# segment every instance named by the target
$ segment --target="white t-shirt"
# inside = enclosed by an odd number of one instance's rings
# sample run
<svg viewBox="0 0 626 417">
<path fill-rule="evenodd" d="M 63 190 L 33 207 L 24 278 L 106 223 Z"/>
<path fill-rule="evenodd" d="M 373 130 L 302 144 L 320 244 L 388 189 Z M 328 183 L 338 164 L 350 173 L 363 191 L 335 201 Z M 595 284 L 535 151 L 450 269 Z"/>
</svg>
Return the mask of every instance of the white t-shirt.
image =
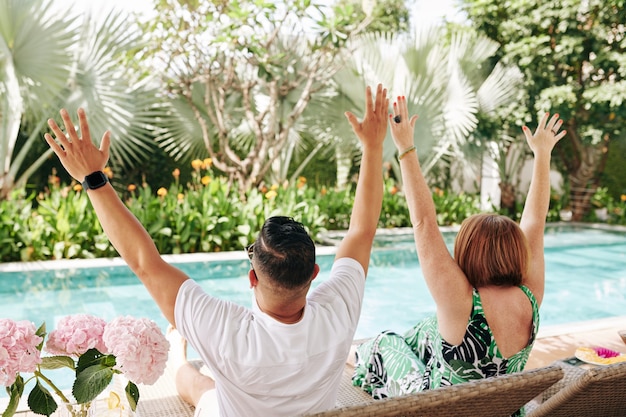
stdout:
<svg viewBox="0 0 626 417">
<path fill-rule="evenodd" d="M 327 410 L 334 407 L 341 377 L 358 322 L 364 293 L 365 275 L 362 267 L 355 259 L 341 258 L 334 263 L 328 280 L 318 286 L 309 294 L 302 319 L 295 324 L 284 324 L 260 311 L 256 305 L 251 309 L 210 296 L 193 280 L 187 280 L 181 287 L 176 298 L 175 313 L 176 328 L 198 353 L 215 378 L 220 415 L 226 417 L 275 417 L 296 415 Z"/>
</svg>

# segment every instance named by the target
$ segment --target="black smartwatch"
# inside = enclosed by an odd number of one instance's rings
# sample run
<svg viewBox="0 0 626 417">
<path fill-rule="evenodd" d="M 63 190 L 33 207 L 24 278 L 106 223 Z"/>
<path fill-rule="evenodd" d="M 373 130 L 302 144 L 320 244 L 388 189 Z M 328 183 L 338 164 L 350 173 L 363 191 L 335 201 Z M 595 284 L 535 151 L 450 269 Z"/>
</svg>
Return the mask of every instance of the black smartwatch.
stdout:
<svg viewBox="0 0 626 417">
<path fill-rule="evenodd" d="M 105 185 L 108 181 L 107 176 L 101 171 L 96 171 L 86 176 L 82 184 L 83 189 L 86 190 L 93 189 L 97 189 Z"/>
</svg>

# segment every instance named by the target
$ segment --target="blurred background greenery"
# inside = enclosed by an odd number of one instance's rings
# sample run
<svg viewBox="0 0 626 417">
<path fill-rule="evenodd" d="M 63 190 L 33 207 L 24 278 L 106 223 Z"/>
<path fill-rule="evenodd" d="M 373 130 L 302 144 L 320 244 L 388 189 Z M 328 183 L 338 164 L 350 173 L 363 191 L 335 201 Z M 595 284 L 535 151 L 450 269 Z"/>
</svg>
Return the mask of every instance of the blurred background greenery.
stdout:
<svg viewBox="0 0 626 417">
<path fill-rule="evenodd" d="M 478 210 L 497 210 L 517 219 L 523 205 L 530 157 L 521 132 L 521 125 L 534 126 L 545 111 L 560 113 L 568 133 L 553 153 L 555 179 L 550 220 L 559 220 L 560 210 L 570 211 L 572 219 L 626 224 L 626 135 L 624 131 L 626 86 L 626 9 L 624 0 L 457 0 L 454 19 L 425 19 L 412 2 L 400 0 L 286 0 L 282 1 L 152 0 L 149 11 L 136 14 L 117 9 L 98 14 L 63 5 L 61 0 L 0 0 L 0 190 L 2 261 L 115 255 L 90 211 L 84 193 L 68 177 L 43 140 L 48 118 L 58 118 L 58 109 L 86 108 L 95 141 L 107 129 L 112 131 L 111 181 L 138 217 L 147 225 L 163 253 L 230 250 L 249 241 L 266 215 L 277 212 L 297 216 L 314 232 L 347 226 L 351 194 L 359 164 L 360 147 L 343 115 L 346 110 L 361 114 L 365 86 L 382 82 L 395 95 L 406 95 L 411 113 L 420 114 L 414 142 L 440 210 L 440 224 L 454 224 Z M 409 226 L 393 144 L 388 137 L 385 151 L 387 192 L 380 227 Z M 491 164 L 496 175 L 496 190 L 486 191 L 485 167 Z M 596 215 L 595 208 L 608 208 L 608 217 Z M 211 161 L 198 168 L 194 161 Z"/>
</svg>

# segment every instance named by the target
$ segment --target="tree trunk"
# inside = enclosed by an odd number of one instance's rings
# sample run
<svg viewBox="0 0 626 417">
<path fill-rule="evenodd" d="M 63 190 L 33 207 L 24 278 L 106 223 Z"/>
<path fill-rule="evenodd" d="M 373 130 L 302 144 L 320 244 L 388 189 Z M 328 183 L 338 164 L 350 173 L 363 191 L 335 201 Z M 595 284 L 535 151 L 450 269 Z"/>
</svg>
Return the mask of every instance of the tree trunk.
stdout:
<svg viewBox="0 0 626 417">
<path fill-rule="evenodd" d="M 598 177 L 602 170 L 606 156 L 606 144 L 602 143 L 598 145 L 581 147 L 580 158 L 580 163 L 577 168 L 569 173 L 570 191 L 570 203 L 572 211 L 572 221 L 581 221 L 591 206 L 590 201 L 598 186 Z"/>
<path fill-rule="evenodd" d="M 505 211 L 509 216 L 515 215 L 516 211 L 515 202 L 516 204 L 515 191 L 515 187 L 513 184 L 506 182 L 499 182 L 498 184 L 501 192 L 500 201 L 500 205 L 501 209 Z"/>
</svg>

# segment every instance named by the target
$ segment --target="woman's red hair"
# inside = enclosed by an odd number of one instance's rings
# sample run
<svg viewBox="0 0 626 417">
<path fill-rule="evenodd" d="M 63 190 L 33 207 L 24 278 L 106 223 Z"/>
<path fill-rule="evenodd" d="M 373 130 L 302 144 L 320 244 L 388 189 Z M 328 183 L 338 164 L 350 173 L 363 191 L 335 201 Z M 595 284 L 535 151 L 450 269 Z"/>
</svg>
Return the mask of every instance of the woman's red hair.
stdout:
<svg viewBox="0 0 626 417">
<path fill-rule="evenodd" d="M 468 217 L 462 224 L 455 241 L 454 250 L 454 256 L 456 261 L 473 287 L 478 288 L 489 285 L 504 286 L 517 286 L 521 285 L 527 272 L 529 253 L 528 243 L 519 225 L 511 219 L 505 216 L 494 214 L 478 214 Z"/>
</svg>

